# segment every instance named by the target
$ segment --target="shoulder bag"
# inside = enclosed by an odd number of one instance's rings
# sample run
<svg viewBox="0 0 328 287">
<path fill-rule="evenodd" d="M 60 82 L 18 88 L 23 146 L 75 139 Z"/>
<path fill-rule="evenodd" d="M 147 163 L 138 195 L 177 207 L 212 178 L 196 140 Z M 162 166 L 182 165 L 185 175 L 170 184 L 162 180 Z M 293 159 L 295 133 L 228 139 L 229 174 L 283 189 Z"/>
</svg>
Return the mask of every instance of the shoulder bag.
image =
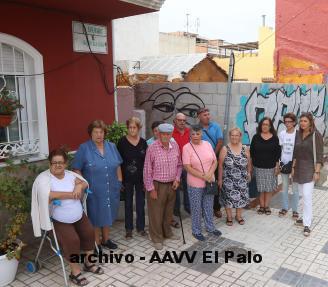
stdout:
<svg viewBox="0 0 328 287">
<path fill-rule="evenodd" d="M 212 182 L 205 182 L 205 194 L 212 195 L 218 195 L 218 183 L 216 180 Z M 193 146 L 191 142 L 190 143 L 190 144 L 192 147 L 199 160 L 200 161 L 203 172 L 205 174 L 204 168 L 201 160 L 198 154 Z"/>
</svg>

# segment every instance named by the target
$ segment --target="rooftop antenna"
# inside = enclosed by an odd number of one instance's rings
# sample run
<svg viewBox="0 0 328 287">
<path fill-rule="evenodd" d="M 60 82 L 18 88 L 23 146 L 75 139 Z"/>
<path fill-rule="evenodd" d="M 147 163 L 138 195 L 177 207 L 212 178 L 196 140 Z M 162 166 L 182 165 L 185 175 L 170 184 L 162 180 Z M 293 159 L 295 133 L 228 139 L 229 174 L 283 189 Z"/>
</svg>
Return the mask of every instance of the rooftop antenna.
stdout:
<svg viewBox="0 0 328 287">
<path fill-rule="evenodd" d="M 199 29 L 200 25 L 200 20 L 197 16 L 196 23 L 196 33 L 198 34 Z"/>
<path fill-rule="evenodd" d="M 266 25 L 265 21 L 266 15 L 262 15 L 262 26 L 265 27 Z"/>
<path fill-rule="evenodd" d="M 189 15 L 191 14 L 187 13 L 186 14 L 186 22 L 187 20 L 186 25 L 187 34 L 188 46 L 187 44 L 188 48 L 188 55 L 189 53 Z"/>
</svg>

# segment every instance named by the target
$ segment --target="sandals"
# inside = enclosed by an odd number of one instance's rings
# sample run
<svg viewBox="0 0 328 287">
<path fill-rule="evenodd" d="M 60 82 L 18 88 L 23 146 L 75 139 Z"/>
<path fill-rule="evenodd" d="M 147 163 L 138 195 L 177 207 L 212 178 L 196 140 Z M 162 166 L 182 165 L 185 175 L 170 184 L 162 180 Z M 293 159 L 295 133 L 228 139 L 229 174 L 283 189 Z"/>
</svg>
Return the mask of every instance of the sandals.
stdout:
<svg viewBox="0 0 328 287">
<path fill-rule="evenodd" d="M 172 220 L 170 225 L 174 228 L 179 228 L 180 226 L 178 222 L 174 220 Z"/>
<path fill-rule="evenodd" d="M 242 218 L 238 219 L 236 216 L 235 219 L 240 225 L 244 225 L 245 224 L 245 220 Z"/>
<path fill-rule="evenodd" d="M 261 215 L 265 213 L 265 208 L 264 207 L 260 207 L 257 211 L 258 214 Z"/>
<path fill-rule="evenodd" d="M 265 214 L 267 215 L 271 215 L 271 209 L 268 207 L 267 207 L 263 210 L 265 210 Z"/>
<path fill-rule="evenodd" d="M 283 217 L 289 212 L 287 210 L 283 209 L 281 210 L 280 210 L 278 215 L 280 216 L 278 217 Z"/>
<path fill-rule="evenodd" d="M 73 275 L 72 272 L 69 276 L 69 278 L 72 282 L 78 286 L 85 286 L 90 283 L 89 282 L 85 277 L 79 277 L 83 274 L 81 273 L 80 273 L 76 275 Z"/>
<path fill-rule="evenodd" d="M 228 226 L 232 226 L 233 224 L 233 222 L 231 218 L 229 219 L 227 216 L 226 221 L 226 225 Z"/>
<path fill-rule="evenodd" d="M 82 269 L 86 272 L 89 272 L 100 275 L 103 274 L 104 274 L 104 270 L 99 266 L 97 266 L 94 264 L 88 265 L 84 264 L 84 268 Z M 95 270 L 94 267 L 97 267 Z"/>
<path fill-rule="evenodd" d="M 299 213 L 295 211 L 293 211 L 292 216 L 293 219 L 298 219 L 299 217 Z"/>
</svg>

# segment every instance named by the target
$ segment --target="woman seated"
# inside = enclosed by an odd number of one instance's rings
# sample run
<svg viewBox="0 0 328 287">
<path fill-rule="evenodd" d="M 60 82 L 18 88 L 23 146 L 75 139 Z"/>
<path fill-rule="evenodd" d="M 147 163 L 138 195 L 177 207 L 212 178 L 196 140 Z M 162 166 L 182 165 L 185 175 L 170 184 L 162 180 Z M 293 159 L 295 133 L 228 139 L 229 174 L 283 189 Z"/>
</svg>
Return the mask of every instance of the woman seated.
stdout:
<svg viewBox="0 0 328 287">
<path fill-rule="evenodd" d="M 52 219 L 56 235 L 64 256 L 69 263 L 71 269 L 70 280 L 78 286 L 84 286 L 89 283 L 87 279 L 82 276 L 79 263 L 74 263 L 72 259 L 80 255 L 82 249 L 85 253 L 84 271 L 102 275 L 104 272 L 102 268 L 93 264 L 88 261 L 89 255 L 93 254 L 93 249 L 95 245 L 95 239 L 92 225 L 83 210 L 81 200 L 84 191 L 89 185 L 83 177 L 73 172 L 66 170 L 68 158 L 67 154 L 61 148 L 53 151 L 49 155 L 50 169 L 43 172 L 37 177 L 33 185 L 32 196 L 32 211 L 31 211 L 33 227 L 35 236 L 41 236 L 41 229 L 48 231 L 52 229 L 50 219 Z"/>
</svg>

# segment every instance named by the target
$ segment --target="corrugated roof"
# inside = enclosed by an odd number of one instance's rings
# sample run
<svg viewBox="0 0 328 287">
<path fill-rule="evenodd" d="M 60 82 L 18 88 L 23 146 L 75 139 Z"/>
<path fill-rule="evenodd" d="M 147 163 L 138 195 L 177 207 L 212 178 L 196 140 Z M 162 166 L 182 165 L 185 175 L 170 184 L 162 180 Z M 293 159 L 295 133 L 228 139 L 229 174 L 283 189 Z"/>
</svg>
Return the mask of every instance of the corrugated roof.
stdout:
<svg viewBox="0 0 328 287">
<path fill-rule="evenodd" d="M 198 54 L 193 54 L 170 56 L 152 57 L 146 58 L 142 58 L 132 71 L 130 69 L 130 74 L 157 74 L 168 75 L 169 80 L 176 78 L 181 78 L 181 72 L 185 72 L 188 73 L 194 66 L 207 57 L 207 53 L 196 53 Z"/>
<path fill-rule="evenodd" d="M 146 7 L 147 8 L 156 10 L 160 10 L 161 7 L 165 1 L 166 0 L 121 0 L 119 1 L 126 2 L 140 6 Z"/>
</svg>

